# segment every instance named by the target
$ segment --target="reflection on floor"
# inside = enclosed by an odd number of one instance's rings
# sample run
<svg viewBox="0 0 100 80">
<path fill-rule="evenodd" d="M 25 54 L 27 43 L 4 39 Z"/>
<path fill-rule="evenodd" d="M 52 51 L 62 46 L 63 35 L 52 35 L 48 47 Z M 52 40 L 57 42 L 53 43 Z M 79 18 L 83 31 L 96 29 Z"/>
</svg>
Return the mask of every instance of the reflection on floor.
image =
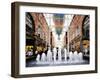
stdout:
<svg viewBox="0 0 100 80">
<path fill-rule="evenodd" d="M 34 67 L 47 66 L 59 66 L 64 65 L 62 66 L 67 65 L 77 65 L 88 64 L 90 63 L 86 60 L 82 60 L 84 61 L 75 61 L 77 62 L 73 61 L 66 61 L 58 62 L 60 61 L 52 62 L 41 62 L 31 61 L 26 63 L 26 67 Z"/>
</svg>

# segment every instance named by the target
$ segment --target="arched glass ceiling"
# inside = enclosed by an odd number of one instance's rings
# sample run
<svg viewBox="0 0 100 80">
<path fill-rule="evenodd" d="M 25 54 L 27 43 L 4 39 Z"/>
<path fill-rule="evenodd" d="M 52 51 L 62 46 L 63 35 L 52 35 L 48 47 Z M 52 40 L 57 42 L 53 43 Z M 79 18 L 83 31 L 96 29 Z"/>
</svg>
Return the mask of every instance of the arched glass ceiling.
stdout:
<svg viewBox="0 0 100 80">
<path fill-rule="evenodd" d="M 72 20 L 74 15 L 67 14 L 69 15 L 66 14 L 60 14 L 61 17 L 59 18 L 61 18 L 65 15 L 64 19 L 63 30 L 66 31 L 67 31 L 68 27 L 70 24 Z M 55 26 L 53 19 L 53 15 L 57 15 L 56 16 L 59 14 L 51 14 L 46 13 L 42 14 L 44 15 L 48 25 L 49 28 L 50 26 L 50 29 L 54 28 Z"/>
<path fill-rule="evenodd" d="M 64 18 L 64 23 L 62 27 L 62 30 L 59 29 L 58 30 L 55 28 L 55 24 L 53 20 L 53 16 L 54 16 L 54 14 L 43 14 L 45 16 L 45 19 L 46 19 L 49 29 L 52 31 L 54 38 L 55 44 L 57 48 L 59 46 L 59 47 L 62 47 L 64 43 L 63 40 L 64 40 L 64 36 L 65 36 L 65 34 L 67 31 L 69 26 L 69 27 L 74 15 L 71 15 L 69 14 L 67 15 L 67 14 L 62 14 L 60 16 L 61 19 L 63 17 Z M 61 33 L 59 33 L 59 31 L 61 31 Z M 56 14 L 56 16 L 59 14 Z M 58 31 L 58 34 L 57 31 Z M 64 17 L 63 16 L 64 16 Z"/>
</svg>

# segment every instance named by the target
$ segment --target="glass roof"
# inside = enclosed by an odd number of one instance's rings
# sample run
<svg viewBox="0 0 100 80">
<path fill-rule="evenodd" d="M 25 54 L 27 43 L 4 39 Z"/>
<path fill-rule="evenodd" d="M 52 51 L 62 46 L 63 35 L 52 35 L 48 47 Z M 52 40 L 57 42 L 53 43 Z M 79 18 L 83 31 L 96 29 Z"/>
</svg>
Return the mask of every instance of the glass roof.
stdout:
<svg viewBox="0 0 100 80">
<path fill-rule="evenodd" d="M 63 42 L 66 31 L 67 33 L 68 27 L 69 27 L 74 15 L 66 14 L 42 14 L 44 15 L 47 22 L 49 28 L 53 34 L 55 43 L 58 43 L 54 45 L 61 47 L 62 45 L 63 47 L 64 42 L 63 44 L 64 40 Z M 54 16 L 57 16 L 54 18 L 58 19 L 62 19 L 63 17 L 64 21 L 62 28 L 58 28 L 54 27 L 56 26 L 53 20 Z"/>
</svg>

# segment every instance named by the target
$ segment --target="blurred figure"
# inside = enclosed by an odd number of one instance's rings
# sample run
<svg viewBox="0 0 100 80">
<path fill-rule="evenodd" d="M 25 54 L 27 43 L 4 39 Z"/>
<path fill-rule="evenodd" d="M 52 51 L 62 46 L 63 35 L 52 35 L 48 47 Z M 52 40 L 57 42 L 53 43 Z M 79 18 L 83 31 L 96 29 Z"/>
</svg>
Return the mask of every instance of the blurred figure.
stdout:
<svg viewBox="0 0 100 80">
<path fill-rule="evenodd" d="M 33 51 L 32 50 L 28 50 L 27 52 L 27 56 L 32 56 L 33 55 Z"/>
</svg>

